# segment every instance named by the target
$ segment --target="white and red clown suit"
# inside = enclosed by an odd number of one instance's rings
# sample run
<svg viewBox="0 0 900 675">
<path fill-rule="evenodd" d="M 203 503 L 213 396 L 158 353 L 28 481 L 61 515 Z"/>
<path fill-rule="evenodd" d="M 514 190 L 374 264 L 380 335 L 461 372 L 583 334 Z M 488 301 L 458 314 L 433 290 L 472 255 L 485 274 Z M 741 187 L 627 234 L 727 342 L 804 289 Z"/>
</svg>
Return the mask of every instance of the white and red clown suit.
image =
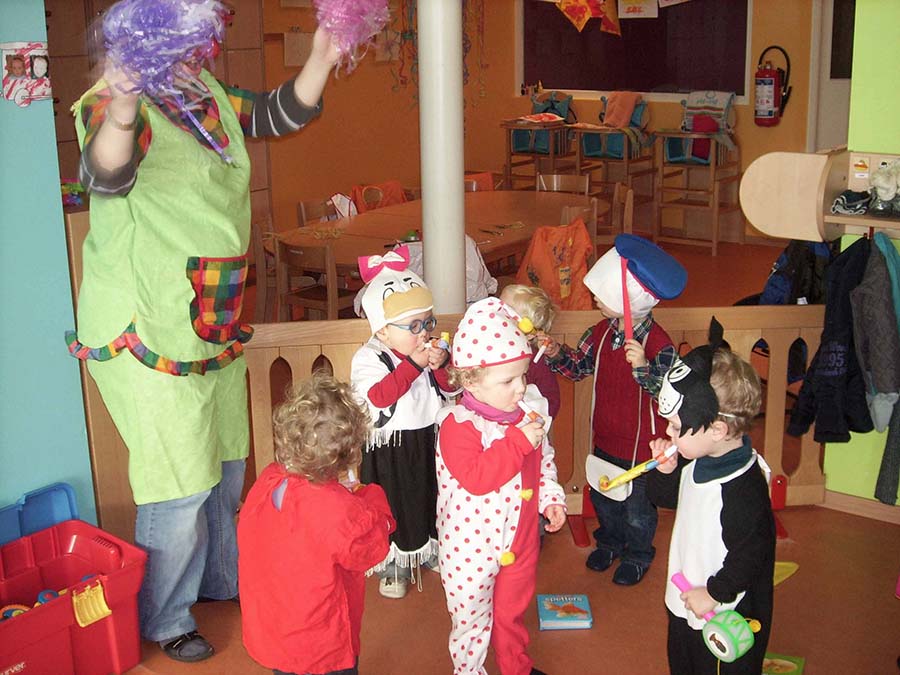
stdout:
<svg viewBox="0 0 900 675">
<path fill-rule="evenodd" d="M 438 412 L 439 433 L 436 454 L 438 486 L 437 519 L 441 576 L 452 621 L 449 646 L 455 674 L 485 675 L 484 663 L 489 644 L 493 645 L 497 664 L 503 675 L 529 675 L 533 663 L 527 652 L 529 637 L 522 618 L 534 595 L 539 547 L 538 515 L 554 504 L 565 506 L 564 491 L 558 483 L 553 448 L 546 439 L 536 449 L 517 425 L 521 425 L 524 412 L 506 413 L 482 404 L 475 411 L 464 402 Z M 516 324 L 518 316 L 494 297 L 472 304 L 461 322 L 452 349 L 454 367 L 490 366 L 532 356 L 531 348 Z M 544 418 L 547 429 L 550 423 L 547 401 L 533 385 L 527 386 L 524 401 Z"/>
</svg>

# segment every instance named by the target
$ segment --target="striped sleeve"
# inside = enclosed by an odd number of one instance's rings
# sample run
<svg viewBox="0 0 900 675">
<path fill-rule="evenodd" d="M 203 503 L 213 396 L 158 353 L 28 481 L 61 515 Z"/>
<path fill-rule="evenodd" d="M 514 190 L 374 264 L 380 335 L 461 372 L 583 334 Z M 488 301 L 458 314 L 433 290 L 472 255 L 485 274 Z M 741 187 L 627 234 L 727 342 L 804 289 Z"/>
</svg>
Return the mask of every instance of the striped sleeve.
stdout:
<svg viewBox="0 0 900 675">
<path fill-rule="evenodd" d="M 136 179 L 137 169 L 146 154 L 152 139 L 152 132 L 148 122 L 146 109 L 141 105 L 136 123 L 132 156 L 128 162 L 114 172 L 105 172 L 95 166 L 92 160 L 91 148 L 96 133 L 106 118 L 108 104 L 112 99 L 108 89 L 102 89 L 84 100 L 81 111 L 85 132 L 83 147 L 79 163 L 79 181 L 88 193 L 111 196 L 121 196 L 127 194 L 133 186 Z"/>
<path fill-rule="evenodd" d="M 254 137 L 281 136 L 298 130 L 320 114 L 322 107 L 322 99 L 314 107 L 308 107 L 299 102 L 294 95 L 294 77 L 268 93 L 256 93 L 222 84 L 237 114 L 245 136 Z"/>
</svg>

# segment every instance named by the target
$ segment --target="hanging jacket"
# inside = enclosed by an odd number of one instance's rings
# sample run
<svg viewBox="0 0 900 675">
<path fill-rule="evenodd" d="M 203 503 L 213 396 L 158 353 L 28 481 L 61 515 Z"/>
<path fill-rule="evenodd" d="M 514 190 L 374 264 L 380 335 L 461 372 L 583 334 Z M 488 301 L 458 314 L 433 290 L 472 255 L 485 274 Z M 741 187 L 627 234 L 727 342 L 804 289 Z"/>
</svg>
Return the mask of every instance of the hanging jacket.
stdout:
<svg viewBox="0 0 900 675">
<path fill-rule="evenodd" d="M 864 238 L 858 240 L 833 260 L 826 273 L 826 305 L 824 325 L 819 348 L 808 369 L 797 403 L 792 410 L 788 433 L 797 437 L 807 432 L 814 421 L 816 442 L 849 442 L 850 431 L 866 433 L 874 428 L 866 403 L 864 382 L 854 346 L 850 292 L 862 282 L 871 243 Z"/>
<path fill-rule="evenodd" d="M 877 246 L 870 246 L 870 253 L 862 282 L 850 294 L 853 318 L 853 334 L 856 353 L 865 382 L 867 402 L 875 429 L 881 433 L 887 428 L 900 391 L 900 339 L 894 307 L 884 299 L 891 295 L 891 282 L 885 257 Z"/>
</svg>

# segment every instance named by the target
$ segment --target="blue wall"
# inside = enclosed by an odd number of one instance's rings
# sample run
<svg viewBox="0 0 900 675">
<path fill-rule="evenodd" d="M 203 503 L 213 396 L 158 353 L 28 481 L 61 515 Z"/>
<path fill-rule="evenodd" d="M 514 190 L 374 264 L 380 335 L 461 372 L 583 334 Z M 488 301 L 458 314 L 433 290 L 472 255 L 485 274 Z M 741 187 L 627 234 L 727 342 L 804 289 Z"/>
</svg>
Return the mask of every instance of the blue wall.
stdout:
<svg viewBox="0 0 900 675">
<path fill-rule="evenodd" d="M 80 517 L 97 523 L 79 374 L 76 360 L 68 355 L 63 338 L 64 331 L 74 327 L 60 191 L 52 103 L 48 100 L 34 102 L 23 108 L 0 98 L 0 268 L 0 324 L 4 327 L 0 348 L 0 454 L 0 507 L 14 502 L 23 493 L 57 481 L 69 482 L 76 490 Z M 43 0 L 0 0 L 0 42 L 46 41 Z"/>
</svg>

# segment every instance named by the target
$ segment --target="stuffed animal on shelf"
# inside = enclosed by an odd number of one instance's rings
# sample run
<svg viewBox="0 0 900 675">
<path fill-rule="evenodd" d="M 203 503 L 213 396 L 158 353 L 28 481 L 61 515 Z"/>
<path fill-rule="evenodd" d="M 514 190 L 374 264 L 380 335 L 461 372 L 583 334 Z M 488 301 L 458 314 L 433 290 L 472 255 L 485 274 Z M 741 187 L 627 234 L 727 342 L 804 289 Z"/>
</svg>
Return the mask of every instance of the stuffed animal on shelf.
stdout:
<svg viewBox="0 0 900 675">
<path fill-rule="evenodd" d="M 872 189 L 872 200 L 867 211 L 872 215 L 884 217 L 900 217 L 900 160 L 896 160 L 890 163 L 883 164 L 871 174 L 870 185 Z"/>
</svg>

